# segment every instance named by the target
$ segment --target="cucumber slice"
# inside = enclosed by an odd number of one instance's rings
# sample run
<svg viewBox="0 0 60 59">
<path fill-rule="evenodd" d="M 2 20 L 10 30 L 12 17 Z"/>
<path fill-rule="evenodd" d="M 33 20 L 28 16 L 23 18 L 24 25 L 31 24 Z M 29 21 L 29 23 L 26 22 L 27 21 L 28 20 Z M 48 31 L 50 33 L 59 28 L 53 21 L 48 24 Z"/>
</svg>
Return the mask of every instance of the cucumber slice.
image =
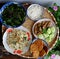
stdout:
<svg viewBox="0 0 60 59">
<path fill-rule="evenodd" d="M 44 38 L 43 34 L 41 34 L 37 36 L 39 37 L 37 38 L 43 39 L 44 39 Z"/>
<path fill-rule="evenodd" d="M 48 37 L 53 38 L 54 36 L 54 34 L 53 33 Z"/>
<path fill-rule="evenodd" d="M 55 27 L 51 27 L 51 32 L 54 33 L 55 33 Z"/>
<path fill-rule="evenodd" d="M 45 33 L 43 34 L 45 38 L 49 37 L 49 34 Z"/>
<path fill-rule="evenodd" d="M 51 42 L 54 37 L 54 34 L 50 34 L 49 37 L 46 38 L 47 43 L 48 42 Z"/>
<path fill-rule="evenodd" d="M 52 33 L 51 32 L 51 28 L 48 28 L 47 33 L 48 34 Z"/>
</svg>

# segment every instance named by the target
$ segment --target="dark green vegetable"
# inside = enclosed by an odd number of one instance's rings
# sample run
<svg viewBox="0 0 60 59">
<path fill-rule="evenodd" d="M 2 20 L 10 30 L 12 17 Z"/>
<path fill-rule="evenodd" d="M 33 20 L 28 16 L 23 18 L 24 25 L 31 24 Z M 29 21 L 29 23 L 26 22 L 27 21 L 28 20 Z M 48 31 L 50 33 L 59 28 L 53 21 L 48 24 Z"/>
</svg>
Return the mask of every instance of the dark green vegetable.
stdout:
<svg viewBox="0 0 60 59">
<path fill-rule="evenodd" d="M 2 14 L 2 18 L 5 24 L 12 26 L 18 26 L 22 24 L 24 20 L 25 16 L 25 11 L 23 7 L 19 6 L 16 4 L 11 4 L 13 5 L 8 5 L 10 6 L 6 7 Z"/>
<path fill-rule="evenodd" d="M 43 31 L 43 33 L 46 33 L 48 29 L 49 28 L 44 28 Z"/>
<path fill-rule="evenodd" d="M 24 40 L 28 39 L 26 38 L 28 37 L 24 37 Z"/>
</svg>

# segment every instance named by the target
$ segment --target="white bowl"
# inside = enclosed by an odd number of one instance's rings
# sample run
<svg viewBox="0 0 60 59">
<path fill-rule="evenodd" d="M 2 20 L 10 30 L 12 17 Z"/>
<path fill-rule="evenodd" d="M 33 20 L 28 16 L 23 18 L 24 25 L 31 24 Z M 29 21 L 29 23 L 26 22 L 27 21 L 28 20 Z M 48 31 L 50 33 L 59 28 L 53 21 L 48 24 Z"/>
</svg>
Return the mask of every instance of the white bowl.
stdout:
<svg viewBox="0 0 60 59">
<path fill-rule="evenodd" d="M 39 56 L 38 59 L 41 58 L 41 59 L 45 56 L 46 56 L 49 50 L 49 46 L 47 42 L 45 40 L 40 39 L 41 40 L 42 40 L 42 41 L 47 48 L 48 49 L 46 54 L 42 55 L 44 56 Z M 33 44 L 36 40 L 40 40 L 38 39 L 40 38 L 35 38 L 32 43 Z"/>
<path fill-rule="evenodd" d="M 8 32 L 6 31 L 3 36 L 3 43 L 4 47 L 9 53 L 13 54 L 15 53 L 13 53 L 14 51 L 14 50 L 10 48 L 8 44 L 7 43 L 7 36 Z M 25 27 L 21 26 L 17 28 L 14 29 L 18 29 L 23 30 L 30 33 L 30 39 L 28 44 L 30 45 L 26 47 L 25 46 L 21 54 L 23 54 L 27 52 L 32 41 L 32 37 L 31 34 Z M 18 53 L 17 55 L 19 55 Z"/>
<path fill-rule="evenodd" d="M 43 21 L 51 21 L 50 27 L 51 26 L 55 26 L 55 30 L 56 28 L 55 24 L 51 19 L 45 18 L 43 19 L 41 19 L 36 22 L 33 26 L 32 30 L 34 37 L 38 38 L 36 34 L 34 32 L 34 28 L 37 23 L 41 23 Z M 54 35 L 55 37 L 57 32 L 57 30 Z M 44 37 L 43 40 L 45 39 Z"/>
<path fill-rule="evenodd" d="M 41 19 L 44 11 L 43 12 L 43 7 L 38 4 L 31 4 L 27 9 L 27 14 L 30 19 L 34 21 Z"/>
</svg>

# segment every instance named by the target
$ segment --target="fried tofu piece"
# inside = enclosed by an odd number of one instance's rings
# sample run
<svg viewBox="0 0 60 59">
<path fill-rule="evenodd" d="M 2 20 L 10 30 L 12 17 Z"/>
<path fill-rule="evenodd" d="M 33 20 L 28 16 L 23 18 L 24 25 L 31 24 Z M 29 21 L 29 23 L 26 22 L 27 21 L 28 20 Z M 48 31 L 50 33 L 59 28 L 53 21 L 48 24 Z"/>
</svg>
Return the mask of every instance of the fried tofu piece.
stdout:
<svg viewBox="0 0 60 59">
<path fill-rule="evenodd" d="M 38 49 L 40 52 L 43 48 L 43 41 L 39 39 L 34 42 L 38 47 Z"/>
<path fill-rule="evenodd" d="M 44 48 L 46 48 L 44 43 L 41 39 L 37 39 L 34 43 L 31 44 L 30 49 L 31 54 L 32 52 L 33 57 L 37 58 L 38 57 L 40 56 L 41 57 L 45 55 L 46 53 L 47 55 L 46 51 L 48 51 Z"/>
<path fill-rule="evenodd" d="M 30 50 L 31 53 L 35 51 L 38 51 L 38 47 L 34 42 L 32 45 L 31 43 Z"/>
<path fill-rule="evenodd" d="M 37 40 L 32 44 L 31 43 L 30 50 L 32 52 L 37 51 L 41 51 L 43 48 L 43 41 L 39 39 Z"/>
<path fill-rule="evenodd" d="M 33 53 L 33 57 L 38 58 L 39 56 L 39 51 L 34 51 Z"/>
</svg>

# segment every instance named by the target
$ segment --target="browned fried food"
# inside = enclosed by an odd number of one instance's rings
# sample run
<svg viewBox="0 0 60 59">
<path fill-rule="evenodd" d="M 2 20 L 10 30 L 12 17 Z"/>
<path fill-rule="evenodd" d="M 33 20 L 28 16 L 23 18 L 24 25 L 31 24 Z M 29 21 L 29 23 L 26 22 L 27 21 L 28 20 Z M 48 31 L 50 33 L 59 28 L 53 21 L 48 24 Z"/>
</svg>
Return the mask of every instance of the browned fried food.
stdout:
<svg viewBox="0 0 60 59">
<path fill-rule="evenodd" d="M 34 28 L 34 33 L 37 35 L 39 32 L 42 33 L 41 23 L 37 23 Z"/>
<path fill-rule="evenodd" d="M 39 54 L 40 57 L 44 56 L 46 53 L 44 49 L 43 48 Z"/>
<path fill-rule="evenodd" d="M 43 48 L 47 54 L 48 51 L 48 48 L 45 44 L 44 42 L 43 44 Z"/>
<path fill-rule="evenodd" d="M 34 33 L 37 35 L 39 35 L 43 33 L 43 29 L 46 28 L 50 27 L 51 21 L 42 21 L 41 23 L 37 23 L 34 28 Z"/>
<path fill-rule="evenodd" d="M 38 49 L 40 52 L 43 48 L 43 41 L 39 39 L 34 42 L 38 47 Z"/>
<path fill-rule="evenodd" d="M 44 24 L 45 26 L 46 21 L 42 21 L 41 24 L 42 28 Z"/>
<path fill-rule="evenodd" d="M 42 27 L 44 28 L 42 29 L 47 28 L 48 22 L 47 20 L 43 26 Z"/>
<path fill-rule="evenodd" d="M 31 54 L 32 52 L 33 57 L 37 58 L 39 56 L 39 52 L 43 49 L 43 41 L 39 39 L 38 39 L 33 43 L 31 44 L 30 49 Z"/>
<path fill-rule="evenodd" d="M 47 27 L 50 27 L 51 23 L 51 21 L 49 21 Z"/>
<path fill-rule="evenodd" d="M 49 27 L 50 27 L 50 25 L 51 21 L 45 21 L 43 25 L 42 24 L 43 29 Z"/>
<path fill-rule="evenodd" d="M 39 56 L 39 51 L 34 51 L 33 53 L 33 57 L 38 58 Z"/>
<path fill-rule="evenodd" d="M 43 48 L 47 54 L 48 51 L 48 48 L 45 46 Z"/>
<path fill-rule="evenodd" d="M 38 47 L 34 42 L 32 45 L 31 43 L 30 50 L 31 53 L 35 51 L 38 51 Z"/>
<path fill-rule="evenodd" d="M 48 49 L 44 42 L 40 39 L 38 39 L 33 43 L 31 44 L 30 49 L 31 54 L 32 52 L 33 57 L 37 58 L 38 57 L 40 56 L 41 57 L 45 55 L 46 54 L 47 54 Z"/>
</svg>

